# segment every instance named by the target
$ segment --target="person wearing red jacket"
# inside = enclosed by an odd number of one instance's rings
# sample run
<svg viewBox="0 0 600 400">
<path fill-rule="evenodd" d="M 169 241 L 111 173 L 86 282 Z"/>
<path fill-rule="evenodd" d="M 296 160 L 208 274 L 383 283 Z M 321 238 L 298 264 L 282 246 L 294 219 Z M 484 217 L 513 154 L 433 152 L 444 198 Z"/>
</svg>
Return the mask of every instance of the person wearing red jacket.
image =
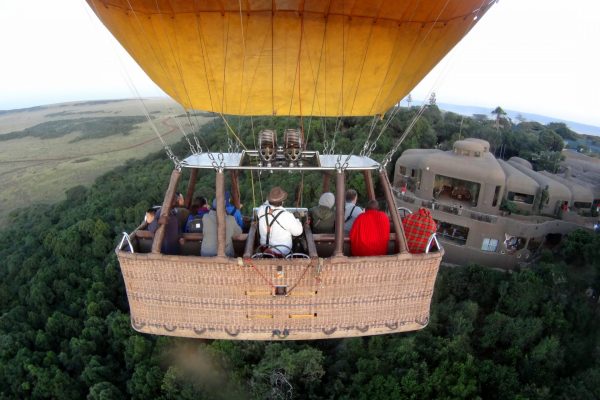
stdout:
<svg viewBox="0 0 600 400">
<path fill-rule="evenodd" d="M 356 219 L 350 231 L 350 246 L 352 256 L 373 256 L 386 255 L 390 236 L 390 224 L 388 216 L 383 212 L 379 210 L 379 204 L 375 199 L 368 202 L 364 213 L 360 214 Z"/>
</svg>

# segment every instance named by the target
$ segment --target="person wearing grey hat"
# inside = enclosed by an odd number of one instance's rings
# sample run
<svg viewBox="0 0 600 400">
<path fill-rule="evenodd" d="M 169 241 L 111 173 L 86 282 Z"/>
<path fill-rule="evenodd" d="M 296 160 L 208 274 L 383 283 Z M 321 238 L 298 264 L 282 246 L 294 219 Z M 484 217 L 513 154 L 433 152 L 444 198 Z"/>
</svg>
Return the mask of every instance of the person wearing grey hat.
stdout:
<svg viewBox="0 0 600 400">
<path fill-rule="evenodd" d="M 310 211 L 311 228 L 313 233 L 334 233 L 335 229 L 335 214 L 334 210 L 335 200 L 335 196 L 330 192 L 326 192 L 321 195 L 317 206 L 313 207 Z"/>
<path fill-rule="evenodd" d="M 268 250 L 276 255 L 285 256 L 291 252 L 292 246 L 292 236 L 300 236 L 303 232 L 303 227 L 300 221 L 291 213 L 283 208 L 283 203 L 287 197 L 287 193 L 281 187 L 277 186 L 272 188 L 267 197 L 267 202 L 258 209 L 257 214 L 259 225 L 260 243 L 262 248 Z"/>
</svg>

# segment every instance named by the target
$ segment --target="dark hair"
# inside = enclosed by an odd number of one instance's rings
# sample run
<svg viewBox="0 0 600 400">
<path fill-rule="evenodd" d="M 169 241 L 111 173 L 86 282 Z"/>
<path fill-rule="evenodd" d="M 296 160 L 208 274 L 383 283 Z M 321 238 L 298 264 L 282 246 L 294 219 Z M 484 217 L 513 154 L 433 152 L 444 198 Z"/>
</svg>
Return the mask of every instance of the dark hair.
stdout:
<svg viewBox="0 0 600 400">
<path fill-rule="evenodd" d="M 157 209 L 153 207 L 148 209 L 147 209 L 146 213 L 148 213 L 155 214 L 157 210 Z"/>
<path fill-rule="evenodd" d="M 274 207 L 278 207 L 282 206 L 283 202 L 284 201 L 269 201 L 269 204 Z"/>
<path fill-rule="evenodd" d="M 357 195 L 357 191 L 353 189 L 349 189 L 346 191 L 345 198 L 346 202 L 350 202 L 356 199 L 358 194 Z"/>
<path fill-rule="evenodd" d="M 194 205 L 200 207 L 202 207 L 209 203 L 208 202 L 207 198 L 203 196 L 198 196 L 195 198 Z"/>
<path fill-rule="evenodd" d="M 379 204 L 377 200 L 370 200 L 367 204 L 366 209 L 369 210 L 379 210 Z"/>
</svg>

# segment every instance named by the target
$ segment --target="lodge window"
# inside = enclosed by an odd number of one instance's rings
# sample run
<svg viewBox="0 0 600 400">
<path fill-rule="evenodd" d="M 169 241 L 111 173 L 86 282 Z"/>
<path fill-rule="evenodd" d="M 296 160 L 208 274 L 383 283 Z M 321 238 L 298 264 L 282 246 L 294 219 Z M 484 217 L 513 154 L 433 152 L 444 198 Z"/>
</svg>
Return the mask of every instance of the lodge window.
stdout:
<svg viewBox="0 0 600 400">
<path fill-rule="evenodd" d="M 508 192 L 507 199 L 511 201 L 523 203 L 528 204 L 533 204 L 534 200 L 534 195 L 527 194 L 515 192 Z"/>
<path fill-rule="evenodd" d="M 437 199 L 439 198 L 467 203 L 474 207 L 477 206 L 480 188 L 480 183 L 460 179 L 441 175 L 435 175 L 433 197 Z"/>
<path fill-rule="evenodd" d="M 492 206 L 494 207 L 497 205 L 500 193 L 501 187 L 502 186 L 496 186 L 493 199 L 493 203 Z"/>
<path fill-rule="evenodd" d="M 574 202 L 574 207 L 580 209 L 590 209 L 592 205 L 590 202 Z"/>
<path fill-rule="evenodd" d="M 497 239 L 485 238 L 484 237 L 482 245 L 481 250 L 490 252 L 494 252 L 497 250 L 498 244 L 499 241 Z"/>
<path fill-rule="evenodd" d="M 452 224 L 447 222 L 439 221 L 438 226 L 437 232 L 438 236 L 444 239 L 455 243 L 461 245 L 465 245 L 468 237 L 469 229 L 468 227 Z"/>
</svg>

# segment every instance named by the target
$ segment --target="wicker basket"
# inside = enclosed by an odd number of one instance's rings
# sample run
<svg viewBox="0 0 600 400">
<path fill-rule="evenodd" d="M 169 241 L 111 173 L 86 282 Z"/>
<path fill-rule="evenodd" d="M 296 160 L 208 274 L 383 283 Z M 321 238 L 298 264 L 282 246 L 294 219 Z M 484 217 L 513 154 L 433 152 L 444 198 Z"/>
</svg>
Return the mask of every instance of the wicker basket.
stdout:
<svg viewBox="0 0 600 400">
<path fill-rule="evenodd" d="M 373 257 L 339 257 L 288 260 L 278 259 L 246 259 L 238 258 L 173 256 L 158 254 L 145 254 L 117 251 L 126 286 L 133 328 L 143 333 L 198 338 L 253 340 L 297 340 L 348 337 L 392 333 L 421 329 L 428 324 L 430 304 L 436 277 L 443 251 L 426 254 L 401 254 Z"/>
</svg>

